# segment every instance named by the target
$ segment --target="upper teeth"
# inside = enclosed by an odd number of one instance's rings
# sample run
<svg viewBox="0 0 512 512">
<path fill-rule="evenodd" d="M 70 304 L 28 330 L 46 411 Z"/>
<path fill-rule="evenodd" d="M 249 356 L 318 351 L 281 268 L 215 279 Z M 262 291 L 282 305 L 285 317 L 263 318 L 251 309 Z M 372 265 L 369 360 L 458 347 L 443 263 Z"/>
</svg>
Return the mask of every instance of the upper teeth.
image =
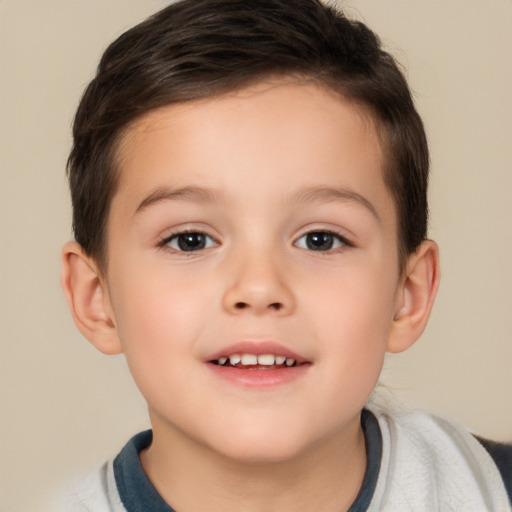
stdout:
<svg viewBox="0 0 512 512">
<path fill-rule="evenodd" d="M 219 357 L 217 361 L 219 365 L 225 365 L 229 359 L 229 363 L 233 366 L 239 364 L 248 366 L 253 365 L 271 366 L 275 364 L 279 365 L 284 364 L 288 366 L 293 366 L 296 361 L 292 358 L 287 358 L 284 356 L 278 356 L 271 354 L 263 354 L 259 355 L 251 354 L 232 354 L 234 355 Z"/>
</svg>

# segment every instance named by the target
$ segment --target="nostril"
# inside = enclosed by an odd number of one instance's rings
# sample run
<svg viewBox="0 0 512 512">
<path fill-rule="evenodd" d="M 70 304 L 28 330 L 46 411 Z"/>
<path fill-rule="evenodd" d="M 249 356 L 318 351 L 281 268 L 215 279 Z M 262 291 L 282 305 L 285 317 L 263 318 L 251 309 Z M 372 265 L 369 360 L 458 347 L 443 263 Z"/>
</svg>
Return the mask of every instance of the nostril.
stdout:
<svg viewBox="0 0 512 512">
<path fill-rule="evenodd" d="M 250 306 L 248 303 L 244 302 L 238 302 L 234 304 L 234 308 L 238 310 L 241 310 L 249 308 Z M 277 311 L 281 310 L 283 306 L 283 304 L 279 302 L 275 302 L 268 305 L 268 308 Z"/>
</svg>

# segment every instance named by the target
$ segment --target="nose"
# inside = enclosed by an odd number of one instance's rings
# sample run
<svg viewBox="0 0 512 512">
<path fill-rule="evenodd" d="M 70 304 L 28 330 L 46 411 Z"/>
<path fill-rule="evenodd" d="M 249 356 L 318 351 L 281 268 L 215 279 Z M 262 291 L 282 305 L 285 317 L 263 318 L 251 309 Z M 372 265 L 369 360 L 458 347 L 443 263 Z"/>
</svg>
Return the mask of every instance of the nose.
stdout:
<svg viewBox="0 0 512 512">
<path fill-rule="evenodd" d="M 228 282 L 223 298 L 223 308 L 232 314 L 251 313 L 255 315 L 271 314 L 281 316 L 289 315 L 295 308 L 295 298 L 293 293 L 286 281 L 286 270 L 283 263 L 279 263 L 276 258 L 254 254 L 249 257 L 239 258 L 240 263 L 227 267 Z"/>
</svg>

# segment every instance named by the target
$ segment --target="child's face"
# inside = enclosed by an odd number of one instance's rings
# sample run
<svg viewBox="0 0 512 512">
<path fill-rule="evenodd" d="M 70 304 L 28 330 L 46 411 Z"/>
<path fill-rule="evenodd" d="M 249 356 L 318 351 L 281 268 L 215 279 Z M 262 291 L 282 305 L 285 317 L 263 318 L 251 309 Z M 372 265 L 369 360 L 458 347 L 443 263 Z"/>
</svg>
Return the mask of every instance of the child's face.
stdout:
<svg viewBox="0 0 512 512">
<path fill-rule="evenodd" d="M 148 403 L 155 433 L 165 430 L 168 435 L 187 438 L 229 456 L 250 460 L 270 460 L 290 458 L 332 435 L 344 436 L 358 427 L 360 410 L 376 385 L 389 339 L 391 326 L 401 298 L 395 206 L 382 177 L 382 150 L 372 121 L 352 105 L 318 86 L 285 84 L 261 85 L 227 96 L 193 103 L 171 106 L 146 116 L 124 137 L 120 149 L 120 184 L 112 203 L 109 224 L 107 286 L 116 331 L 134 377 Z M 295 358 L 300 364 L 241 369 L 219 364 L 219 358 L 244 354 Z"/>
</svg>

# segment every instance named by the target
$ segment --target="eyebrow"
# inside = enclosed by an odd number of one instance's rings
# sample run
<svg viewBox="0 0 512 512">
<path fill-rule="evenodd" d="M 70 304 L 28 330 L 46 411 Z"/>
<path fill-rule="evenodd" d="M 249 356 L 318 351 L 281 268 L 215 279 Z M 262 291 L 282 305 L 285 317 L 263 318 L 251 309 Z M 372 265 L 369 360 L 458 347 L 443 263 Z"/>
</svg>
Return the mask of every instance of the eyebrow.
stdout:
<svg viewBox="0 0 512 512">
<path fill-rule="evenodd" d="M 346 189 L 342 189 L 325 186 L 304 189 L 294 196 L 295 201 L 301 204 L 309 204 L 317 202 L 342 201 L 347 202 L 353 202 L 362 206 L 366 209 L 380 222 L 380 217 L 376 209 L 371 202 L 359 193 Z M 136 214 L 159 202 L 173 200 L 188 200 L 198 202 L 214 202 L 217 196 L 212 190 L 194 185 L 175 189 L 167 188 L 158 188 L 148 195 L 138 206 L 134 214 Z"/>
<path fill-rule="evenodd" d="M 213 191 L 202 187 L 194 186 L 189 186 L 175 189 L 167 188 L 158 188 L 143 199 L 136 209 L 135 215 L 151 206 L 163 201 L 176 200 L 186 200 L 198 202 L 213 202 L 216 196 Z"/>
<path fill-rule="evenodd" d="M 355 203 L 367 209 L 380 223 L 381 219 L 375 207 L 367 198 L 356 192 L 346 189 L 342 189 L 326 186 L 322 187 L 308 188 L 299 192 L 295 197 L 295 198 L 298 203 L 307 204 L 319 202 L 342 201 Z"/>
</svg>

